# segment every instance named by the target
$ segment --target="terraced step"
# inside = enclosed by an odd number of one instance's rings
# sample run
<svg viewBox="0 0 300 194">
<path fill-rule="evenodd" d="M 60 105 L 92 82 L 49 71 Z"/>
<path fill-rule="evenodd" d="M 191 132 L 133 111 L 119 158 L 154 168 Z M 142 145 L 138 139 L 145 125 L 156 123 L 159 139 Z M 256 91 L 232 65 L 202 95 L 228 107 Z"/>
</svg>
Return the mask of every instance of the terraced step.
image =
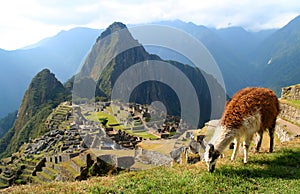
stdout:
<svg viewBox="0 0 300 194">
<path fill-rule="evenodd" d="M 33 176 L 31 177 L 32 183 L 39 184 L 45 183 L 37 176 Z"/>
<path fill-rule="evenodd" d="M 27 165 L 29 164 L 25 165 L 25 169 L 27 169 L 33 171 L 35 167 L 34 165 Z"/>
<path fill-rule="evenodd" d="M 22 164 L 23 163 L 27 166 L 35 166 L 36 165 L 36 161 L 26 160 L 22 160 Z"/>
<path fill-rule="evenodd" d="M 11 184 L 12 183 L 14 178 L 13 177 L 9 178 L 5 177 L 1 174 L 0 175 L 0 183 L 7 184 Z"/>
<path fill-rule="evenodd" d="M 65 162 L 61 163 L 60 167 L 59 165 L 60 171 L 61 176 L 66 177 L 64 178 L 70 181 L 74 181 L 76 177 L 78 177 L 80 175 L 76 170 L 71 167 L 70 162 L 70 161 Z"/>
<path fill-rule="evenodd" d="M 3 189 L 9 187 L 9 185 L 4 183 L 0 182 L 0 189 Z"/>
<path fill-rule="evenodd" d="M 22 174 L 29 175 L 31 175 L 33 171 L 33 169 L 31 170 L 27 168 L 25 168 L 22 172 Z"/>
<path fill-rule="evenodd" d="M 42 171 L 43 172 L 37 172 L 37 176 L 41 181 L 46 182 L 52 182 L 50 181 L 54 180 L 55 177 L 53 177 L 49 175 Z"/>
<path fill-rule="evenodd" d="M 52 177 L 57 175 L 59 173 L 57 171 L 51 168 L 45 167 L 44 166 L 42 170 L 44 171 L 41 171 L 47 174 Z"/>
<path fill-rule="evenodd" d="M 64 122 L 64 118 L 53 118 L 50 120 L 54 123 L 52 124 L 56 123 L 55 124 L 59 123 L 60 124 L 63 120 Z"/>
<path fill-rule="evenodd" d="M 21 176 L 20 174 L 20 178 L 27 183 L 32 182 L 32 177 L 34 177 L 28 174 L 22 174 Z"/>
</svg>

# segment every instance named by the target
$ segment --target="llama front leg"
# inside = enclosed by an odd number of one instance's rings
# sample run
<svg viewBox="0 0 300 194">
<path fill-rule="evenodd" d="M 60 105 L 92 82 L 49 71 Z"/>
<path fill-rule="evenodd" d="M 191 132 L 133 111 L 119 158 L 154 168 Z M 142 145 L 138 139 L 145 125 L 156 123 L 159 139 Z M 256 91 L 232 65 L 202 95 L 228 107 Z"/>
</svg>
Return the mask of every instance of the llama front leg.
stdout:
<svg viewBox="0 0 300 194">
<path fill-rule="evenodd" d="M 240 139 L 239 138 L 235 138 L 234 141 L 234 148 L 231 158 L 232 161 L 235 160 L 237 153 L 239 149 L 240 143 Z"/>
<path fill-rule="evenodd" d="M 262 129 L 256 133 L 257 138 L 256 145 L 256 152 L 259 152 L 261 145 L 263 137 L 263 129 Z"/>
<path fill-rule="evenodd" d="M 252 139 L 253 135 L 246 137 L 245 138 L 245 139 L 243 143 L 244 155 L 244 164 L 247 164 L 248 159 L 248 155 L 250 143 Z"/>
</svg>

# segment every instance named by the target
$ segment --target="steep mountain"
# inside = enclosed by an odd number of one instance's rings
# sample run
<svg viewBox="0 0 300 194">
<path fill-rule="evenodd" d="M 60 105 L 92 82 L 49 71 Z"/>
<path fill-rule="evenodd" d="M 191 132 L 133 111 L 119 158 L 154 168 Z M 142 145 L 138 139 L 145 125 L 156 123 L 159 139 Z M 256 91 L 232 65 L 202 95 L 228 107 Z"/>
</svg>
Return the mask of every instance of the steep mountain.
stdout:
<svg viewBox="0 0 300 194">
<path fill-rule="evenodd" d="M 20 107 L 18 113 L 17 118 L 13 126 L 3 137 L 0 142 L 0 157 L 8 155 L 16 151 L 23 143 L 28 141 L 30 138 L 34 138 L 39 136 L 45 132 L 45 128 L 43 124 L 45 119 L 58 104 L 66 100 L 70 97 L 69 93 L 60 82 L 56 79 L 54 74 L 49 71 L 48 69 L 44 69 L 35 76 L 32 80 L 28 88 L 25 93 Z"/>
<path fill-rule="evenodd" d="M 138 64 L 145 61 L 152 63 L 156 62 L 161 63 L 165 62 L 182 72 L 190 81 L 193 85 L 196 91 L 201 111 L 199 126 L 201 126 L 210 118 L 212 100 L 210 94 L 209 86 L 219 92 L 219 97 L 224 99 L 226 94 L 222 88 L 213 77 L 200 70 L 199 69 L 188 65 L 184 65 L 178 62 L 170 61 L 164 61 L 158 56 L 149 54 L 145 49 L 138 41 L 134 39 L 124 24 L 117 22 L 110 26 L 100 35 L 83 65 L 81 71 L 75 80 L 75 87 L 81 88 L 74 92 L 82 98 L 91 98 L 93 95 L 111 97 L 111 92 L 117 81 L 123 73 L 134 65 Z M 172 88 L 166 84 L 155 80 L 149 80 L 139 84 L 136 88 L 131 88 L 132 92 L 130 97 L 130 101 L 145 104 L 150 104 L 154 101 L 162 101 L 167 108 L 168 114 L 179 115 L 180 111 L 183 107 L 180 107 L 180 100 Z M 152 72 L 146 72 L 137 73 L 128 77 L 128 80 L 141 79 L 148 73 Z M 96 87 L 96 91 L 87 91 L 87 84 L 89 83 L 91 88 Z M 172 76 L 175 81 L 179 75 L 176 74 L 172 75 L 165 75 L 167 77 Z M 220 104 L 218 112 L 220 113 L 223 107 L 221 100 Z M 90 95 L 91 96 L 86 96 L 88 92 Z"/>
<path fill-rule="evenodd" d="M 300 73 L 300 67 L 299 63 L 300 59 L 300 16 L 298 16 L 282 28 L 274 33 L 264 41 L 261 44 L 256 51 L 256 58 L 255 63 L 262 73 L 261 77 L 261 81 L 264 86 L 272 87 L 274 89 L 279 93 L 281 87 L 295 84 L 300 82 L 299 71 Z"/>
<path fill-rule="evenodd" d="M 101 30 L 97 30 L 88 28 L 75 28 L 68 31 L 62 31 L 55 36 L 41 41 L 38 43 L 25 48 L 11 51 L 1 50 L 0 48 L 0 65 L 2 70 L 0 72 L 0 89 L 1 93 L 0 98 L 0 118 L 8 114 L 8 113 L 18 109 L 24 93 L 33 76 L 44 68 L 48 68 L 55 72 L 60 80 L 65 81 L 75 74 L 88 51 Z"/>
<path fill-rule="evenodd" d="M 81 76 L 89 76 L 95 80 L 98 80 L 100 75 L 99 73 L 102 71 L 104 66 L 108 64 L 116 55 L 120 53 L 129 46 L 134 47 L 139 46 L 138 42 L 132 38 L 131 34 L 128 32 L 127 27 L 123 24 L 119 22 L 116 22 L 111 25 L 98 37 L 96 42 L 92 48 L 85 61 L 80 72 Z M 138 57 L 141 53 L 137 53 L 135 57 Z M 113 33 L 118 31 L 121 33 Z"/>
</svg>

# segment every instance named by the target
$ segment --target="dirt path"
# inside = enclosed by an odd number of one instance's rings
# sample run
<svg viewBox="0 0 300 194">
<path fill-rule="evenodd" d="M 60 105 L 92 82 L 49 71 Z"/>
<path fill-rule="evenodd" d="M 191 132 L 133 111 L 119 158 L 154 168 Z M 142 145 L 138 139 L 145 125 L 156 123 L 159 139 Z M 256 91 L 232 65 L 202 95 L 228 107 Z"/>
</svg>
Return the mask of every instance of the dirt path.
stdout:
<svg viewBox="0 0 300 194">
<path fill-rule="evenodd" d="M 292 133 L 295 135 L 298 135 L 299 137 L 300 133 L 300 127 L 291 123 L 280 118 L 279 119 L 278 117 L 277 122 L 283 125 L 286 125 L 287 129 Z"/>
</svg>

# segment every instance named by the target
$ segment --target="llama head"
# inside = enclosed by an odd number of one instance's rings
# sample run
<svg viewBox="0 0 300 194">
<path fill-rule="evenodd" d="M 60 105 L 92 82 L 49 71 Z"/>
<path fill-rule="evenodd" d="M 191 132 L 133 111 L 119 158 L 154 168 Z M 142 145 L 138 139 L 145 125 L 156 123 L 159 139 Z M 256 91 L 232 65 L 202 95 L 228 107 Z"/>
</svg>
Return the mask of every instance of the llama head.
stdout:
<svg viewBox="0 0 300 194">
<path fill-rule="evenodd" d="M 214 146 L 213 144 L 209 144 L 206 146 L 206 150 L 204 156 L 204 161 L 206 162 L 208 169 L 209 172 L 213 172 L 215 169 L 216 162 L 218 157 L 219 157 L 220 153 L 216 150 L 215 151 Z"/>
</svg>

